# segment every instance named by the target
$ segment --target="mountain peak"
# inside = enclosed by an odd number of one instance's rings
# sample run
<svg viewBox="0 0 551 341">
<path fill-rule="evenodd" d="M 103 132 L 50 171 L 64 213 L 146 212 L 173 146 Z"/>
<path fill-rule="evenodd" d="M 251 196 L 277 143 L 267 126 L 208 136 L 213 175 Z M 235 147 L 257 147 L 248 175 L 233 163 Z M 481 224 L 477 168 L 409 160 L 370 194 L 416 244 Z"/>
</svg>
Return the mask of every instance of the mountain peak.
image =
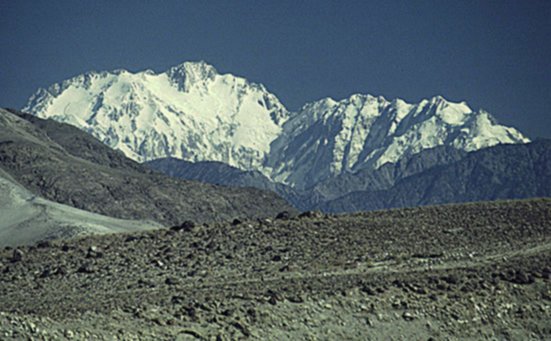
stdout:
<svg viewBox="0 0 551 341">
<path fill-rule="evenodd" d="M 177 86 L 180 91 L 188 91 L 193 84 L 201 83 L 213 79 L 218 73 L 216 69 L 211 65 L 203 61 L 199 61 L 195 62 L 185 62 L 173 67 L 169 68 L 166 73 L 174 84 Z"/>
<path fill-rule="evenodd" d="M 398 98 L 391 100 L 368 94 L 353 94 L 337 101 L 329 97 L 306 104 L 298 112 L 290 113 L 280 101 L 263 86 L 229 74 L 221 74 L 211 65 L 203 61 L 183 62 L 159 74 L 148 71 L 134 73 L 126 71 L 107 73 L 87 73 L 55 85 L 32 96 L 24 110 L 43 118 L 51 118 L 77 126 L 89 132 L 111 147 L 122 151 L 129 157 L 141 162 L 166 157 L 174 157 L 190 161 L 219 161 L 244 170 L 256 170 L 276 181 L 298 186 L 310 186 L 321 180 L 349 171 L 379 167 L 386 163 L 393 163 L 426 149 L 443 146 L 469 151 L 504 143 L 523 143 L 529 140 L 513 128 L 501 126 L 483 111 L 474 111 L 464 102 L 454 103 L 439 95 L 423 100 L 419 103 L 410 103 Z"/>
<path fill-rule="evenodd" d="M 212 65 L 202 60 L 198 61 L 186 61 L 172 68 L 176 68 L 185 70 L 186 72 L 200 74 L 212 74 L 210 73 L 218 74 L 216 68 Z"/>
</svg>

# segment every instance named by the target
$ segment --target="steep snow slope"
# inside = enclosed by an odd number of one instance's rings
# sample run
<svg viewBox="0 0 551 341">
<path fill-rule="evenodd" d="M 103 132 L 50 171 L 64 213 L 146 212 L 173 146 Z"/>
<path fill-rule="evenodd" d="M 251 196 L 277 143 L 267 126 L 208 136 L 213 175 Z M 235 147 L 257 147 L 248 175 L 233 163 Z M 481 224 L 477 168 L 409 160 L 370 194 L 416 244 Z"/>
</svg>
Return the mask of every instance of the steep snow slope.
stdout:
<svg viewBox="0 0 551 341">
<path fill-rule="evenodd" d="M 90 133 L 113 148 L 121 150 L 132 159 L 143 161 L 164 157 L 174 157 L 192 161 L 211 160 L 221 161 L 243 169 L 252 169 L 260 167 L 272 141 L 280 134 L 281 126 L 288 117 L 288 112 L 280 102 L 261 85 L 255 84 L 229 74 L 221 75 L 211 66 L 203 62 L 194 63 L 186 62 L 158 75 L 149 70 L 134 74 L 124 70 L 97 73 L 91 72 L 54 85 L 47 90 L 40 89 L 29 101 L 23 111 L 28 111 L 42 118 L 50 118 L 77 126 Z"/>
<path fill-rule="evenodd" d="M 0 222 L 0 247 L 28 244 L 41 240 L 48 239 L 65 238 L 79 235 L 137 231 L 158 228 L 163 226 L 155 222 L 117 219 L 81 210 L 44 199 L 34 195 L 13 180 L 4 172 L 0 170 Z"/>
<path fill-rule="evenodd" d="M 393 163 L 424 150 L 444 145 L 467 151 L 472 151 L 502 143 L 524 143 L 530 141 L 516 130 L 497 124 L 490 114 L 484 111 L 474 111 L 465 103 L 452 103 L 439 96 L 412 105 L 400 99 L 389 101 L 382 97 L 357 94 L 338 102 L 329 98 L 305 105 L 299 113 L 286 122 L 283 134 L 273 142 L 268 164 L 273 168 L 272 176 L 274 180 L 295 185 L 300 188 L 307 188 L 327 178 L 346 172 L 352 172 L 367 168 L 375 169 L 387 163 Z"/>
<path fill-rule="evenodd" d="M 261 85 L 255 84 L 230 74 L 221 75 L 211 66 L 203 62 L 186 62 L 159 74 L 147 71 L 134 74 L 124 70 L 84 74 L 40 90 L 32 96 L 24 110 L 43 118 L 50 118 L 71 124 L 91 133 L 109 146 L 122 151 L 131 158 L 140 161 L 171 157 L 192 161 L 220 161 L 244 170 L 258 170 L 273 180 L 302 188 L 310 187 L 322 180 L 342 173 L 367 168 L 377 168 L 388 162 L 392 163 L 426 149 L 444 145 L 466 151 L 470 151 L 504 143 L 524 143 L 530 141 L 515 129 L 501 126 L 486 112 L 473 110 L 465 103 L 450 103 L 440 96 L 424 100 L 417 104 L 407 103 L 400 99 L 389 101 L 384 98 L 358 94 L 339 101 L 328 98 L 308 104 L 296 113 L 289 113 L 278 99 Z"/>
</svg>

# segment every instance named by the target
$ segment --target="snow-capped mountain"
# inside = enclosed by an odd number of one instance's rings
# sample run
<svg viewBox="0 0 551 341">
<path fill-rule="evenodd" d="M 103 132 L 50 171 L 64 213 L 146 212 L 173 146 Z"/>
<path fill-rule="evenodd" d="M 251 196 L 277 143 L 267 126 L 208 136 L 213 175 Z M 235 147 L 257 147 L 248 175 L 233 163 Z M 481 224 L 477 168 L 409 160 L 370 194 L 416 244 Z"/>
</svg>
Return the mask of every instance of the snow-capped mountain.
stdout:
<svg viewBox="0 0 551 341">
<path fill-rule="evenodd" d="M 121 150 L 129 157 L 138 161 L 152 160 L 162 157 L 174 157 L 192 161 L 212 160 L 221 161 L 243 169 L 255 169 L 261 167 L 270 144 L 281 132 L 283 123 L 287 120 L 289 113 L 276 97 L 268 92 L 263 86 L 229 74 L 221 75 L 211 66 L 203 62 L 194 63 L 186 62 L 157 75 L 149 70 L 133 74 L 124 70 L 109 72 L 90 72 L 51 86 L 46 90 L 42 89 L 32 96 L 24 110 L 43 118 L 50 118 L 77 126 L 90 133 L 113 148 Z"/>
<path fill-rule="evenodd" d="M 382 97 L 356 94 L 339 102 L 329 98 L 306 105 L 284 125 L 283 133 L 273 142 L 268 164 L 272 167 L 272 178 L 277 181 L 308 187 L 322 180 L 346 171 L 352 172 L 365 168 L 378 168 L 388 162 L 393 163 L 426 149 L 446 145 L 467 151 L 472 151 L 502 143 L 524 143 L 530 141 L 515 129 L 497 124 L 491 115 L 484 111 L 474 111 L 465 103 L 452 103 L 439 96 L 411 105 L 400 99 L 389 101 Z"/>
<path fill-rule="evenodd" d="M 321 180 L 344 172 L 367 168 L 377 168 L 388 162 L 397 162 L 402 158 L 436 146 L 445 145 L 469 151 L 504 143 L 524 143 L 530 141 L 515 129 L 500 125 L 485 111 L 474 111 L 465 103 L 452 103 L 439 96 L 410 105 L 399 98 L 388 102 L 385 98 L 366 95 L 354 95 L 339 102 L 329 98 L 304 105 L 298 112 L 289 112 L 281 102 L 263 86 L 229 74 L 220 74 L 211 66 L 203 62 L 187 62 L 158 74 L 149 70 L 136 73 L 121 70 L 110 72 L 90 72 L 40 90 L 31 97 L 24 110 L 43 118 L 50 118 L 77 126 L 133 159 L 143 161 L 166 157 L 173 157 L 191 161 L 220 161 L 245 170 L 259 170 L 271 179 L 305 189 Z"/>
</svg>

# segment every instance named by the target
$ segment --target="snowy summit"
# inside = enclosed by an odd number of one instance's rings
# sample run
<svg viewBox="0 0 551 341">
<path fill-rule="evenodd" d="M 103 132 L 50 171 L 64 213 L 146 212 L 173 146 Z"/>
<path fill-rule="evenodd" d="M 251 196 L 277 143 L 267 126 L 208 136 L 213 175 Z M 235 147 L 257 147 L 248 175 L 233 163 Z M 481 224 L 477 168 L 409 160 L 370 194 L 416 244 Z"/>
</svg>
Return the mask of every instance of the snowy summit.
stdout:
<svg viewBox="0 0 551 341">
<path fill-rule="evenodd" d="M 388 100 L 382 97 L 356 94 L 338 102 L 329 98 L 304 105 L 298 112 L 289 112 L 278 98 L 261 85 L 230 74 L 221 74 L 212 66 L 204 62 L 186 62 L 157 75 L 151 70 L 135 73 L 122 70 L 107 72 L 89 72 L 39 90 L 31 97 L 23 110 L 42 118 L 50 118 L 76 126 L 90 133 L 111 147 L 122 151 L 129 157 L 140 162 L 165 157 L 173 157 L 191 161 L 220 161 L 245 170 L 258 170 L 273 180 L 304 188 L 326 178 L 348 171 L 354 171 L 364 168 L 376 168 L 388 162 L 397 162 L 402 158 L 436 146 L 445 145 L 468 151 L 472 151 L 502 143 L 524 143 L 530 141 L 515 129 L 499 125 L 485 110 L 474 111 L 465 103 L 452 103 L 439 96 L 411 104 L 400 99 Z"/>
</svg>

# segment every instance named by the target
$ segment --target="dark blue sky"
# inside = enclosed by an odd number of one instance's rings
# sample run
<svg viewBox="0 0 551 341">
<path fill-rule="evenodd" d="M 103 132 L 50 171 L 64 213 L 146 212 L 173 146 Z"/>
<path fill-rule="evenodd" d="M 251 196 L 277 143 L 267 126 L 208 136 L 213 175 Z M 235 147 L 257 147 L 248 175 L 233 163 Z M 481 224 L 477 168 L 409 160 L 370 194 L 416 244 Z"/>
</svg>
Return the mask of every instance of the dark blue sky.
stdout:
<svg viewBox="0 0 551 341">
<path fill-rule="evenodd" d="M 187 60 L 206 60 L 222 72 L 230 72 L 264 84 L 292 110 L 307 102 L 328 96 L 339 99 L 354 93 L 368 93 L 413 101 L 439 94 L 451 100 L 467 100 L 471 106 L 488 110 L 502 123 L 515 126 L 531 137 L 551 137 L 551 1 L 528 0 L 516 1 L 444 1 L 320 1 L 98 1 L 49 1 L 0 0 L 0 106 L 21 108 L 36 89 L 90 70 L 108 70 L 123 68 L 136 71 L 149 68 L 159 72 Z"/>
</svg>

